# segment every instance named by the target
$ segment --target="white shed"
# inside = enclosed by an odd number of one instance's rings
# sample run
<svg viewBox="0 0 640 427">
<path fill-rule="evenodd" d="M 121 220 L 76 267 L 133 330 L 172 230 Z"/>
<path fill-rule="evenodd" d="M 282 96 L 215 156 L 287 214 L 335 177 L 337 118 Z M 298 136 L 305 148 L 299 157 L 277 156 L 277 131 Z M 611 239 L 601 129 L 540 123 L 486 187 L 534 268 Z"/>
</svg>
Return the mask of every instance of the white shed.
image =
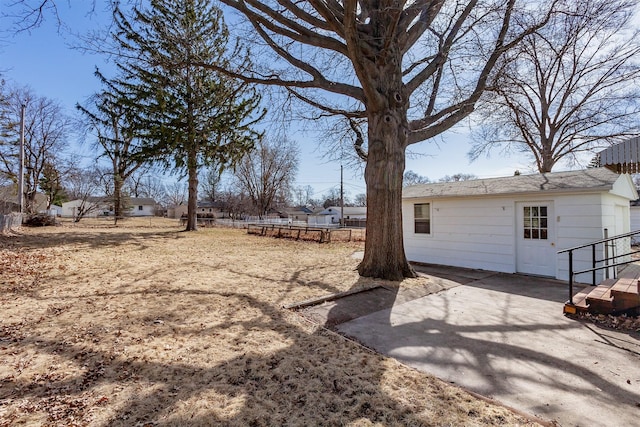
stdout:
<svg viewBox="0 0 640 427">
<path fill-rule="evenodd" d="M 474 268 L 510 273 L 520 273 L 553 277 L 563 280 L 568 280 L 568 257 L 567 253 L 558 255 L 557 251 L 602 239 L 606 232 L 610 236 L 630 232 L 630 219 L 629 202 L 638 198 L 636 190 L 629 175 L 619 175 L 604 168 L 577 171 L 517 176 L 501 178 L 417 185 L 405 188 L 403 192 L 403 221 L 405 252 L 410 261 Z M 574 271 L 590 268 L 591 259 L 589 250 L 574 254 Z M 591 276 L 577 276 L 577 281 L 588 282 Z M 628 238 L 622 245 L 629 246 Z"/>
</svg>

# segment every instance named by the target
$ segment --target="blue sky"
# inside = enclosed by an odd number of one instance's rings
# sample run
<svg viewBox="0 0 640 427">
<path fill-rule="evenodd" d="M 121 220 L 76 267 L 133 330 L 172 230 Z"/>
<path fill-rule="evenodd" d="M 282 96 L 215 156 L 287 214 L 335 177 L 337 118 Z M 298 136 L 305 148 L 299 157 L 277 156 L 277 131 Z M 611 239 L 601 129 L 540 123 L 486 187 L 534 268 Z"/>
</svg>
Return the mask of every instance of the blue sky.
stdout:
<svg viewBox="0 0 640 427">
<path fill-rule="evenodd" d="M 68 47 L 76 41 L 66 30 L 58 28 L 57 22 L 49 16 L 39 28 L 17 34 L 3 34 L 0 43 L 0 72 L 5 79 L 22 86 L 29 86 L 39 95 L 58 100 L 66 109 L 69 114 L 75 114 L 75 104 L 83 101 L 100 87 L 93 73 L 96 66 L 108 71 L 110 66 L 102 57 L 82 53 Z M 469 145 L 466 129 L 461 126 L 459 130 L 448 132 L 434 141 L 428 141 L 414 145 L 410 149 L 420 155 L 408 158 L 406 168 L 434 180 L 457 173 L 470 173 L 482 178 L 512 175 L 516 169 L 524 173 L 533 172 L 530 162 L 520 157 L 506 157 L 496 154 L 488 159 L 480 159 L 470 164 L 466 155 Z M 328 163 L 322 156 L 322 149 L 315 140 L 303 135 L 291 135 L 300 145 L 300 164 L 296 185 L 312 185 L 318 197 L 331 188 L 339 188 L 340 176 L 340 164 Z M 63 22 L 75 31 L 82 32 L 100 25 L 98 18 L 87 14 L 88 6 L 75 2 L 69 7 L 67 1 L 59 1 L 58 6 Z M 345 169 L 345 188 L 350 196 L 365 192 L 364 180 L 359 172 Z M 87 147 L 80 146 L 72 141 L 73 150 L 89 157 L 92 155 Z M 0 19 L 0 29 L 8 29 L 10 21 Z"/>
</svg>

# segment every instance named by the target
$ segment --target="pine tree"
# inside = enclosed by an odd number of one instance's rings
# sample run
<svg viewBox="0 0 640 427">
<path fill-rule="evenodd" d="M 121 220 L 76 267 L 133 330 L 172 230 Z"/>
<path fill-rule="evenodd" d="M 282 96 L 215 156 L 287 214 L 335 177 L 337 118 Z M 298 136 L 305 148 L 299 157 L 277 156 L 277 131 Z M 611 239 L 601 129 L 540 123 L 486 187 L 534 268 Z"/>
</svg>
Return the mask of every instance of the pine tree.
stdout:
<svg viewBox="0 0 640 427">
<path fill-rule="evenodd" d="M 198 171 L 204 166 L 215 165 L 221 170 L 237 162 L 245 153 L 253 148 L 255 141 L 261 136 L 251 128 L 265 113 L 259 111 L 260 98 L 253 87 L 248 84 L 199 66 L 202 62 L 219 64 L 226 68 L 249 66 L 248 53 L 237 46 L 231 51 L 227 50 L 229 35 L 220 10 L 205 0 L 152 0 L 148 9 L 134 8 L 130 17 L 117 7 L 114 12 L 115 29 L 114 38 L 119 45 L 122 59 L 118 63 L 121 73 L 116 83 L 124 95 L 123 102 L 135 111 L 144 152 L 147 157 L 188 176 L 188 217 L 186 230 L 197 230 L 196 214 L 198 183 Z"/>
</svg>

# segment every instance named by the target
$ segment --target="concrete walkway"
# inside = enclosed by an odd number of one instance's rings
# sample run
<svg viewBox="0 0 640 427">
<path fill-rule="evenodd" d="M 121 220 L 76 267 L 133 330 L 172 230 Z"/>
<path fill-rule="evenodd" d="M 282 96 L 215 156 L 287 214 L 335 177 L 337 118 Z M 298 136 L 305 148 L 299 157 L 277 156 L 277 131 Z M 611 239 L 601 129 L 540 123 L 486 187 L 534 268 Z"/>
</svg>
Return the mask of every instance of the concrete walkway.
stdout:
<svg viewBox="0 0 640 427">
<path fill-rule="evenodd" d="M 640 426 L 640 334 L 633 332 L 618 332 L 563 317 L 562 306 L 568 297 L 566 285 L 547 279 L 454 268 L 420 267 L 435 282 L 446 283 L 441 291 L 412 299 L 401 298 L 386 308 L 332 325 L 339 332 L 406 364 L 525 412 L 568 426 Z M 332 311 L 348 311 L 355 298 L 333 302 Z"/>
</svg>

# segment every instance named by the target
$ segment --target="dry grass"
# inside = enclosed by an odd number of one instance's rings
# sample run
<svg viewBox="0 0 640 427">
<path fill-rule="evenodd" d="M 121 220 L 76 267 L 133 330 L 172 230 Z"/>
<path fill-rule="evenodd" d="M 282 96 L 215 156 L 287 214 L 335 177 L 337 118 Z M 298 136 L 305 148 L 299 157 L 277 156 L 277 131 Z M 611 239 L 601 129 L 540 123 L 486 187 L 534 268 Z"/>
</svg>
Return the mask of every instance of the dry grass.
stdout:
<svg viewBox="0 0 640 427">
<path fill-rule="evenodd" d="M 527 421 L 502 408 L 477 399 L 459 389 L 373 353 L 283 309 L 282 305 L 373 283 L 358 277 L 353 252 L 361 249 L 361 243 L 320 244 L 245 235 L 243 230 L 205 229 L 195 233 L 182 233 L 175 222 L 158 220 L 128 220 L 116 228 L 103 221 L 83 221 L 78 225 L 23 230 L 17 234 L 0 238 L 0 425 L 112 425 L 116 426 L 183 425 L 345 425 L 356 426 L 381 425 L 524 425 Z M 417 282 L 405 281 L 403 287 Z"/>
</svg>

